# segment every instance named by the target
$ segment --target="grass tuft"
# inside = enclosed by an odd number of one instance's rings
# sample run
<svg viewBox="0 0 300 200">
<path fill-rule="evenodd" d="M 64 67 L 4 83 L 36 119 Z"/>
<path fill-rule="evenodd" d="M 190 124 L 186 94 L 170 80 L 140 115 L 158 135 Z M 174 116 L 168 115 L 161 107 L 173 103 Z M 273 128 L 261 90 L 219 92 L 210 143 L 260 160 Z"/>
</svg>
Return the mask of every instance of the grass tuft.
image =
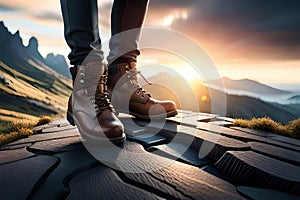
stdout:
<svg viewBox="0 0 300 200">
<path fill-rule="evenodd" d="M 239 119 L 235 119 L 234 124 L 234 126 L 240 126 L 238 127 L 248 128 L 256 130 L 267 131 L 271 132 L 290 137 L 300 139 L 300 118 L 292 121 L 288 123 L 285 125 L 279 123 L 269 118 L 265 117 L 263 118 L 252 118 L 251 120 Z"/>
<path fill-rule="evenodd" d="M 24 122 L 13 122 L 6 124 L 1 130 L 1 134 L 7 134 L 15 132 L 18 132 L 24 128 L 25 129 L 32 129 L 35 125 L 34 123 Z"/>
<path fill-rule="evenodd" d="M 294 120 L 288 123 L 287 125 L 289 128 L 294 138 L 300 139 L 300 118 L 295 120 Z"/>
<path fill-rule="evenodd" d="M 48 123 L 52 121 L 50 120 L 52 120 L 50 116 L 44 116 L 40 117 L 40 118 L 37 123 L 36 126 L 40 126 Z"/>
<path fill-rule="evenodd" d="M 16 128 L 11 128 L 15 130 L 14 131 L 7 134 L 0 134 L 0 146 L 2 146 L 9 143 L 20 139 L 25 138 L 33 134 L 33 133 L 32 129 L 27 127 L 27 125 L 23 127 L 21 127 L 21 124 L 16 124 L 20 127 Z"/>
<path fill-rule="evenodd" d="M 32 129 L 36 126 L 42 125 L 50 122 L 51 120 L 52 119 L 48 116 L 43 116 L 36 122 L 31 123 L 19 122 L 9 123 L 5 125 L 5 128 L 1 128 L 0 139 L 0 146 L 10 143 L 23 138 L 29 137 L 29 136 L 34 134 L 33 130 Z"/>
</svg>

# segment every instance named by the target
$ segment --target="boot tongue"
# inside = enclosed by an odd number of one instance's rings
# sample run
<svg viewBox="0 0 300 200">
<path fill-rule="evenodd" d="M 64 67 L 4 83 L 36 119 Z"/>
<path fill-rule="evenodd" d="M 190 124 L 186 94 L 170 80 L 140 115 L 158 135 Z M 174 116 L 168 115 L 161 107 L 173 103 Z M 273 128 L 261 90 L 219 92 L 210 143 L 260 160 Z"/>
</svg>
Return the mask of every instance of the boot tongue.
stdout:
<svg viewBox="0 0 300 200">
<path fill-rule="evenodd" d="M 136 63 L 134 62 L 130 62 L 132 63 L 120 63 L 119 66 L 119 72 L 122 76 L 123 75 L 127 72 L 126 71 L 132 70 L 136 70 Z"/>
<path fill-rule="evenodd" d="M 107 71 L 106 69 L 103 73 L 103 75 L 101 75 L 98 84 L 99 82 L 98 87 L 98 89 L 100 93 L 106 93 L 107 91 L 107 83 L 106 85 L 107 81 Z"/>
<path fill-rule="evenodd" d="M 96 62 L 90 62 L 85 65 L 86 66 L 85 71 L 86 75 L 94 77 L 97 77 L 98 81 L 100 77 L 100 76 L 104 74 L 105 70 L 105 66 L 104 63 L 102 63 L 98 61 Z"/>
<path fill-rule="evenodd" d="M 137 68 L 136 70 L 136 62 L 132 62 L 130 63 L 120 63 L 119 66 L 119 71 L 122 77 L 127 71 L 130 71 L 132 73 L 136 72 Z M 136 75 L 132 77 L 131 81 L 132 81 L 134 85 L 138 85 L 138 83 Z"/>
</svg>

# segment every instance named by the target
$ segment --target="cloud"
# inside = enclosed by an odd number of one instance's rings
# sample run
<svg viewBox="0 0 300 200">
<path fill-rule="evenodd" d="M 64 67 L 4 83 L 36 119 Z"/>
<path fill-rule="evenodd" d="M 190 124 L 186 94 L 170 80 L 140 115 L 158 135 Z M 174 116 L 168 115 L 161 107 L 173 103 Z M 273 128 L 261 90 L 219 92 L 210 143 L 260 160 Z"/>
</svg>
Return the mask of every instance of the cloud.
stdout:
<svg viewBox="0 0 300 200">
<path fill-rule="evenodd" d="M 11 6 L 4 4 L 0 3 L 0 11 L 12 11 L 17 9 L 15 8 L 12 6 Z"/>
<path fill-rule="evenodd" d="M 150 4 L 148 24 L 158 19 L 163 19 L 169 16 L 177 10 L 185 10 L 188 16 L 186 19 L 176 18 L 171 23 L 172 28 L 185 33 L 193 37 L 216 57 L 224 59 L 231 59 L 239 57 L 250 59 L 300 59 L 300 14 L 299 9 L 300 5 L 300 1 L 296 0 L 263 0 L 265 1 L 257 0 L 209 0 L 190 0 L 186 1 L 174 0 L 153 0 Z"/>
<path fill-rule="evenodd" d="M 149 6 L 148 14 L 146 20 L 146 26 L 160 26 L 174 29 L 187 34 L 200 43 L 216 61 L 224 61 L 241 59 L 246 60 L 270 60 L 300 59 L 300 1 L 296 0 L 225 0 L 151 0 Z M 2 19 L 15 29 L 20 29 L 26 31 L 35 30 L 37 31 L 31 33 L 39 39 L 39 35 L 43 35 L 42 28 L 46 26 L 49 31 L 52 26 L 53 30 L 48 32 L 54 37 L 63 36 L 62 31 L 63 27 L 59 1 L 47 0 L 32 0 L 28 1 L 20 0 L 1 0 L 0 7 L 1 15 Z M 104 38 L 109 37 L 110 23 L 110 15 L 112 0 L 99 0 L 99 7 L 100 31 Z M 9 12 L 14 14 L 5 14 Z M 43 27 L 37 30 L 37 27 Z M 25 19 L 26 23 L 22 24 Z"/>
<path fill-rule="evenodd" d="M 34 17 L 39 19 L 42 20 L 51 20 L 55 21 L 62 22 L 62 17 L 60 13 L 50 11 L 46 11 L 46 12 L 36 14 L 35 16 L 34 14 Z"/>
<path fill-rule="evenodd" d="M 31 36 L 33 36 L 37 38 L 39 42 L 39 48 L 44 56 L 45 55 L 50 52 L 59 53 L 66 55 L 70 52 L 69 48 L 64 40 L 63 28 L 63 24 L 60 5 L 60 1 L 46 0 L 41 1 L 39 0 L 32 0 L 28 1 L 20 0 L 1 0 L 0 6 L 0 10 L 1 20 L 3 20 L 8 27 L 10 31 L 14 32 L 20 30 L 22 36 L 25 44 L 26 44 Z M 103 37 L 108 37 L 110 28 L 109 29 L 110 24 L 109 20 L 110 18 L 110 7 L 113 1 L 109 0 L 101 0 L 99 4 L 99 9 L 100 21 L 101 32 Z"/>
</svg>

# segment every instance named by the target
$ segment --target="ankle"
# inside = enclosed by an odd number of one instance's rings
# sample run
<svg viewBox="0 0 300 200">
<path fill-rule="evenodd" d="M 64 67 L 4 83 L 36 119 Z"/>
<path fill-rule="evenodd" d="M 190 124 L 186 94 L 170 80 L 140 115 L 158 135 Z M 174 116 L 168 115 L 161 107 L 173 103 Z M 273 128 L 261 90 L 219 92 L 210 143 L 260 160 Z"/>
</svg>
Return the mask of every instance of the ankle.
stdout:
<svg viewBox="0 0 300 200">
<path fill-rule="evenodd" d="M 108 75 L 111 76 L 112 76 L 118 73 L 119 71 L 119 64 L 110 64 L 108 67 Z"/>
<path fill-rule="evenodd" d="M 73 83 L 74 83 L 75 80 L 77 75 L 77 66 L 74 66 L 69 68 Z"/>
<path fill-rule="evenodd" d="M 136 67 L 136 61 L 134 60 L 127 60 L 125 61 L 116 61 L 109 64 L 108 65 L 108 75 L 112 76 L 113 75 L 118 74 L 116 73 L 121 73 L 122 76 L 127 70 L 131 69 L 135 69 Z"/>
</svg>

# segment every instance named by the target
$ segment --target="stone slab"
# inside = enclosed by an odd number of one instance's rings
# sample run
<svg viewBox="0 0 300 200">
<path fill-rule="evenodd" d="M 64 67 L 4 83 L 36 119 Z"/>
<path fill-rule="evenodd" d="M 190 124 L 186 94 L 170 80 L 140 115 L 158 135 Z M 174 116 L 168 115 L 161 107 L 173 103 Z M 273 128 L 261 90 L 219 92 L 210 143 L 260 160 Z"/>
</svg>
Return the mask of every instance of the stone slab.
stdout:
<svg viewBox="0 0 300 200">
<path fill-rule="evenodd" d="M 290 144 L 297 146 L 299 146 L 300 148 L 300 141 L 299 139 L 295 139 L 279 135 L 275 135 L 271 138 L 274 140 Z"/>
<path fill-rule="evenodd" d="M 55 161 L 47 167 L 45 163 L 40 165 L 43 169 L 37 171 L 36 179 L 30 178 L 33 174 L 29 172 L 30 183 L 25 190 L 21 189 L 21 194 L 9 194 L 3 198 L 32 199 L 63 199 L 94 198 L 143 199 L 155 198 L 170 199 L 242 199 L 241 193 L 245 198 L 266 199 L 272 192 L 285 199 L 298 197 L 299 193 L 299 155 L 298 146 L 292 141 L 286 141 L 284 137 L 275 140 L 275 136 L 265 137 L 207 123 L 198 130 L 194 128 L 199 114 L 191 112 L 182 112 L 182 119 L 187 120 L 187 125 L 169 120 L 163 126 L 158 122 L 146 122 L 134 120 L 139 126 L 128 127 L 128 116 L 122 116 L 128 138 L 134 142 L 127 141 L 124 147 L 120 147 L 120 152 L 113 152 L 109 147 L 95 146 L 101 152 L 106 153 L 113 165 L 104 162 L 109 166 L 104 166 L 86 151 L 82 145 L 78 145 L 79 135 L 65 135 L 65 128 L 69 126 L 62 120 L 49 125 L 62 132 L 64 136 L 56 133 L 48 133 L 32 136 L 20 142 L 3 148 L 12 148 L 16 150 L 0 150 L 0 159 L 2 151 L 19 151 L 24 153 L 25 148 L 33 142 L 33 146 L 27 149 L 35 153 L 48 152 L 56 155 L 51 156 Z M 2 178 L 1 169 L 5 166 L 42 156 L 37 156 L 23 159 L 21 155 L 16 161 L 0 165 L 0 190 L 7 187 Z M 34 171 L 39 161 L 34 161 L 29 164 L 18 164 L 18 168 L 23 170 L 22 174 L 32 167 Z M 207 158 L 212 162 L 219 160 L 213 167 L 197 163 L 200 156 Z M 148 152 L 143 148 L 150 146 L 149 150 L 162 151 L 161 155 L 156 155 L 152 152 Z M 18 180 L 13 175 L 20 175 L 19 171 L 10 176 L 14 180 Z M 202 150 L 208 150 L 208 154 L 203 154 Z M 5 169 L 15 169 L 14 165 Z M 27 174 L 23 175 L 22 179 L 27 179 Z M 28 180 L 20 180 L 23 185 Z M 208 166 L 203 170 L 198 167 Z M 189 119 L 194 119 L 190 124 Z M 235 184 L 239 185 L 236 189 Z"/>
<path fill-rule="evenodd" d="M 208 122 L 208 123 L 220 126 L 228 127 L 233 126 L 233 123 L 231 122 L 221 120 L 219 121 L 214 121 Z"/>
<path fill-rule="evenodd" d="M 71 137 L 59 139 L 48 140 L 34 143 L 33 145 L 29 147 L 30 150 L 38 154 L 49 153 L 51 152 L 54 153 L 69 151 L 74 150 L 81 148 L 82 148 L 81 138 L 77 136 L 73 137 Z"/>
<path fill-rule="evenodd" d="M 209 160 L 204 158 L 200 159 L 197 152 L 193 149 L 182 144 L 174 142 L 171 142 L 171 143 L 163 145 L 153 146 L 149 147 L 147 150 L 154 154 L 169 158 L 192 165 L 200 167 L 202 167 L 209 164 L 210 162 Z"/>
<path fill-rule="evenodd" d="M 218 117 L 215 117 L 219 120 L 225 121 L 233 123 L 235 119 L 227 117 L 216 116 Z"/>
<path fill-rule="evenodd" d="M 43 132 L 41 131 L 46 128 L 50 128 L 58 126 L 54 124 L 52 124 L 48 125 L 50 124 L 47 124 L 43 125 L 37 126 L 32 129 L 35 134 L 39 134 Z"/>
<path fill-rule="evenodd" d="M 178 114 L 174 117 L 180 116 L 178 117 L 188 117 L 192 116 L 199 115 L 199 113 L 191 111 L 185 110 L 177 110 Z"/>
<path fill-rule="evenodd" d="M 24 148 L 28 147 L 32 145 L 32 143 L 22 143 L 24 144 L 9 145 L 5 145 L 0 148 L 0 150 L 11 150 Z"/>
<path fill-rule="evenodd" d="M 36 186 L 38 182 L 42 180 L 44 175 L 49 171 L 50 171 L 53 166 L 58 163 L 58 159 L 53 157 L 47 156 L 36 156 L 31 158 L 25 159 L 11 163 L 0 165 L 0 189 L 1 199 L 5 200 L 12 199 L 25 199 L 29 196 L 31 192 Z"/>
<path fill-rule="evenodd" d="M 166 122 L 162 129 L 162 124 L 158 123 L 152 123 L 148 125 L 152 127 L 150 128 L 155 128 L 159 129 L 160 133 L 164 136 L 170 141 L 180 143 L 184 145 L 192 147 L 195 151 L 200 152 L 199 154 L 201 158 L 207 157 L 214 162 L 218 160 L 226 151 L 231 150 L 245 150 L 249 149 L 249 145 L 244 142 L 217 134 L 206 131 L 198 130 L 194 128 L 186 126 L 175 124 L 171 122 Z M 215 127 L 223 128 L 219 126 Z"/>
<path fill-rule="evenodd" d="M 232 150 L 245 151 L 249 149 L 249 145 L 248 144 L 238 140 L 230 138 L 220 135 L 212 135 L 208 132 L 202 131 L 200 130 L 197 132 L 196 139 L 191 146 L 198 150 L 199 150 L 199 155 L 203 157 L 203 156 L 208 158 L 214 162 L 218 160 L 223 156 L 226 151 Z"/>
<path fill-rule="evenodd" d="M 199 115 L 197 121 L 202 122 L 208 122 L 215 121 L 217 118 L 215 116 L 203 115 Z"/>
<path fill-rule="evenodd" d="M 127 140 L 134 141 L 139 143 L 146 147 L 153 145 L 155 145 L 162 144 L 167 142 L 167 138 L 161 135 L 157 132 L 154 130 L 152 130 L 147 127 L 140 126 L 136 125 L 133 121 L 126 121 L 124 120 L 123 122 L 125 129 Z"/>
<path fill-rule="evenodd" d="M 173 118 L 175 117 L 171 118 L 167 118 L 167 121 L 170 122 L 174 122 L 178 124 L 192 127 L 196 127 L 197 126 L 199 117 L 197 116 L 188 116 L 190 117 L 186 117 L 178 118 L 180 117 Z"/>
<path fill-rule="evenodd" d="M 295 151 L 300 152 L 300 147 L 283 142 L 275 140 L 271 138 L 264 137 L 244 132 L 230 128 L 223 127 L 207 123 L 199 122 L 197 128 L 198 129 L 211 132 L 214 133 L 220 134 L 224 136 L 236 139 L 241 141 L 248 142 L 254 141 L 259 142 L 260 142 L 276 146 Z"/>
<path fill-rule="evenodd" d="M 247 133 L 248 133 L 264 137 L 272 138 L 275 134 L 268 132 L 255 130 L 253 129 L 245 128 L 233 126 L 233 127 L 230 128 L 236 130 L 241 131 Z"/>
<path fill-rule="evenodd" d="M 300 194 L 300 167 L 283 162 L 260 154 L 250 151 L 228 151 L 214 166 L 219 172 L 230 180 L 235 184 L 239 185 L 243 185 L 257 187 L 262 187 L 290 193 Z"/>
<path fill-rule="evenodd" d="M 67 198 L 68 200 L 75 199 L 130 199 L 134 200 L 134 199 L 138 200 L 143 199 L 163 199 L 152 193 L 126 183 L 122 181 L 118 175 L 113 171 L 107 167 L 103 166 L 99 166 L 94 168 L 80 174 L 71 179 L 68 184 L 71 191 Z"/>
<path fill-rule="evenodd" d="M 178 123 L 182 125 L 190 126 L 193 127 L 197 126 L 197 122 L 204 122 L 217 121 L 220 119 L 216 118 L 219 116 L 217 115 L 206 113 L 202 113 L 192 112 L 187 114 L 183 113 L 180 113 L 174 117 L 167 118 L 167 121 Z"/>
<path fill-rule="evenodd" d="M 263 200 L 299 200 L 300 198 L 300 196 L 298 195 L 294 195 L 287 193 L 282 192 L 274 190 L 266 189 L 262 188 L 258 188 L 242 186 L 238 186 L 237 189 L 237 191 L 248 199 Z"/>
<path fill-rule="evenodd" d="M 247 128 L 235 127 L 229 127 L 235 130 L 241 131 L 246 133 L 250 133 L 256 135 L 269 138 L 273 140 L 281 142 L 292 145 L 300 147 L 300 140 L 295 139 L 284 136 L 269 132 L 256 130 L 251 129 Z"/>
<path fill-rule="evenodd" d="M 133 182 L 137 185 L 141 184 L 151 188 L 158 193 L 158 192 L 163 193 L 166 198 L 168 197 L 179 198 L 183 196 L 186 198 L 201 199 L 241 199 L 241 197 L 237 194 L 234 186 L 220 179 L 205 172 L 197 167 L 174 161 L 145 151 L 142 146 L 135 143 L 127 142 L 123 151 L 118 154 L 118 159 L 116 159 L 116 164 L 123 170 L 119 172 L 124 174 L 123 179 Z M 161 184 L 157 184 L 158 181 Z"/>
<path fill-rule="evenodd" d="M 300 166 L 300 153 L 282 148 L 277 147 L 272 145 L 265 144 L 257 142 L 248 142 L 249 145 L 253 151 L 266 155 L 285 162 L 290 163 L 295 165 Z"/>
<path fill-rule="evenodd" d="M 83 149 L 76 151 L 72 151 L 55 155 L 56 158 L 60 160 L 60 162 L 56 169 L 51 172 L 47 178 L 39 188 L 33 196 L 33 199 L 41 199 L 45 200 L 49 199 L 62 199 L 66 197 L 70 192 L 66 185 L 66 183 L 71 177 L 76 175 L 98 164 L 98 161 L 87 152 L 87 151 Z"/>
<path fill-rule="evenodd" d="M 50 131 L 53 127 L 55 129 L 57 127 L 66 127 L 70 128 L 73 127 L 74 129 L 74 126 L 70 125 L 65 118 L 60 119 L 56 120 L 55 120 L 46 124 L 34 127 L 33 130 L 34 132 L 38 134 L 42 133 L 42 131 L 46 129 L 50 129 Z"/>
<path fill-rule="evenodd" d="M 202 168 L 205 172 L 212 174 L 212 175 L 217 177 L 223 180 L 228 182 L 229 184 L 230 182 L 227 177 L 226 177 L 218 172 L 217 170 L 210 165 L 211 166 L 206 166 Z"/>
<path fill-rule="evenodd" d="M 164 137 L 160 135 L 156 134 L 157 135 L 147 134 L 142 134 L 135 136 L 127 135 L 127 140 L 134 141 L 135 141 L 141 144 L 146 147 L 153 145 L 156 145 L 166 143 L 167 141 L 166 137 Z"/>
<path fill-rule="evenodd" d="M 69 124 L 69 123 L 66 118 L 59 118 L 61 119 L 54 120 L 48 123 L 50 125 L 56 125 L 56 126 L 60 124 Z"/>
<path fill-rule="evenodd" d="M 284 136 L 269 132 L 262 131 L 250 129 L 248 128 L 234 127 L 230 127 L 233 129 L 248 133 L 250 133 L 261 136 L 270 138 L 271 139 L 282 142 L 293 145 L 298 146 L 300 146 L 300 140 L 291 138 Z"/>
<path fill-rule="evenodd" d="M 19 148 L 21 149 L 8 150 L 4 151 L 0 151 L 0 165 L 6 163 L 15 161 L 30 157 L 36 155 L 26 150 L 26 148 Z"/>
<path fill-rule="evenodd" d="M 68 126 L 56 126 L 42 129 L 41 133 L 43 134 L 46 133 L 53 133 L 58 132 L 71 130 L 75 130 L 76 128 L 77 127 L 70 125 L 66 125 Z"/>
<path fill-rule="evenodd" d="M 17 145 L 26 143 L 30 143 L 43 141 L 56 139 L 65 138 L 71 137 L 78 136 L 80 135 L 76 128 L 75 130 L 70 130 L 58 132 L 45 134 L 41 134 L 33 135 L 27 138 L 21 139 L 17 141 L 10 143 L 7 145 L 5 146 Z"/>
</svg>

